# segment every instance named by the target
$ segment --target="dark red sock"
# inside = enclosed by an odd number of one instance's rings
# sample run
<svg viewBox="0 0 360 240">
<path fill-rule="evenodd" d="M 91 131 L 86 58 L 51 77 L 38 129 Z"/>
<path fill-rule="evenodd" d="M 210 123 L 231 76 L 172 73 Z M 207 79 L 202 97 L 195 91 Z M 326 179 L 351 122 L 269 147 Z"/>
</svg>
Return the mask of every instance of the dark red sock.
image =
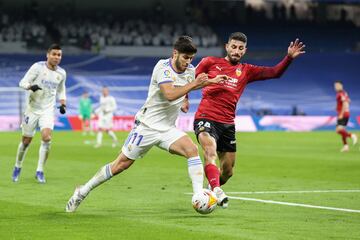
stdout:
<svg viewBox="0 0 360 240">
<path fill-rule="evenodd" d="M 207 164 L 204 169 L 205 171 L 206 176 L 210 185 L 212 190 L 216 187 L 220 187 L 220 182 L 219 177 L 220 179 L 220 174 L 219 170 L 216 165 L 212 164 Z"/>
<path fill-rule="evenodd" d="M 347 144 L 347 138 L 352 136 L 351 135 L 351 134 L 346 131 L 345 129 L 342 129 L 338 131 L 338 135 L 339 133 L 342 137 L 342 140 L 344 145 Z"/>
</svg>

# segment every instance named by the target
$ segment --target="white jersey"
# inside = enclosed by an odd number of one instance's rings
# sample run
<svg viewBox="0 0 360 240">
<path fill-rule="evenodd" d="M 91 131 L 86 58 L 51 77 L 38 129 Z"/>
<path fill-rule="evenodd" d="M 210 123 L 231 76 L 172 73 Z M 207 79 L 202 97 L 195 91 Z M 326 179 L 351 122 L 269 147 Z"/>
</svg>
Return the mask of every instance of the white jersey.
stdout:
<svg viewBox="0 0 360 240">
<path fill-rule="evenodd" d="M 112 118 L 117 107 L 116 102 L 114 97 L 108 95 L 108 96 L 105 97 L 103 96 L 100 97 L 100 105 L 98 109 L 96 111 L 100 118 Z"/>
<path fill-rule="evenodd" d="M 175 100 L 171 101 L 166 99 L 160 89 L 160 84 L 172 82 L 174 86 L 183 86 L 191 82 L 195 79 L 195 68 L 190 64 L 188 68 L 182 73 L 175 72 L 171 65 L 171 59 L 162 59 L 155 65 L 152 75 L 148 95 L 146 102 L 136 115 L 136 119 L 150 128 L 160 131 L 166 131 L 174 127 L 180 111 L 181 106 L 184 100 L 185 95 Z"/>
<path fill-rule="evenodd" d="M 41 114 L 48 111 L 54 111 L 54 107 L 56 103 L 56 95 L 58 95 L 58 99 L 62 100 L 66 100 L 66 90 L 65 88 L 66 74 L 65 70 L 58 66 L 57 65 L 56 70 L 50 70 L 47 66 L 45 61 L 34 63 L 22 79 L 19 84 L 20 87 L 26 89 L 35 84 L 39 86 L 43 90 L 38 90 L 35 92 L 29 90 L 29 95 L 27 101 L 27 105 L 26 110 L 32 112 L 36 114 Z"/>
</svg>

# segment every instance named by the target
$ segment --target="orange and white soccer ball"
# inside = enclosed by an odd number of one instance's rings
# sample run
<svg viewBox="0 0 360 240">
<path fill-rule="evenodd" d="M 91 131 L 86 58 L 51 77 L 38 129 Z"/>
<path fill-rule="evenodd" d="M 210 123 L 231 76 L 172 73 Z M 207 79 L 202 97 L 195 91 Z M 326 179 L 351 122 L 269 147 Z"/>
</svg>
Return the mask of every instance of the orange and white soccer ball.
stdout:
<svg viewBox="0 0 360 240">
<path fill-rule="evenodd" d="M 215 193 L 210 190 L 206 189 L 203 189 L 203 190 L 199 192 L 194 194 L 192 198 L 192 203 L 193 207 L 198 213 L 203 214 L 208 214 L 214 211 L 217 205 L 217 198 L 215 194 Z"/>
</svg>

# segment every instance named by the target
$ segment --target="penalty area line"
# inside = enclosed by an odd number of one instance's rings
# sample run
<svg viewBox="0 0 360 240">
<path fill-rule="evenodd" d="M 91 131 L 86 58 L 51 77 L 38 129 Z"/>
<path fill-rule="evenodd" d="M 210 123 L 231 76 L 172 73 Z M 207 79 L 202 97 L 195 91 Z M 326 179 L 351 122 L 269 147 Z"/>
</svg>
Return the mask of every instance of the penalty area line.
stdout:
<svg viewBox="0 0 360 240">
<path fill-rule="evenodd" d="M 248 201 L 260 202 L 265 203 L 282 205 L 298 207 L 311 208 L 328 210 L 345 212 L 358 213 L 360 213 L 360 210 L 349 209 L 343 208 L 339 208 L 331 207 L 321 206 L 306 204 L 297 203 L 283 202 L 270 200 L 266 200 L 253 198 L 239 197 L 229 196 L 230 199 L 234 199 Z"/>
</svg>

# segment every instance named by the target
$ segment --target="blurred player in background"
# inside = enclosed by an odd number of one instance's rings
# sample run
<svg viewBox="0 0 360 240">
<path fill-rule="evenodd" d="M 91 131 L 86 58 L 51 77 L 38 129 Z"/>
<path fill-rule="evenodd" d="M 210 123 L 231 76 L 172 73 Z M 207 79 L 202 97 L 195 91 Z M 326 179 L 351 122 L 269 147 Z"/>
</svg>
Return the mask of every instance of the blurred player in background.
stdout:
<svg viewBox="0 0 360 240">
<path fill-rule="evenodd" d="M 96 143 L 95 147 L 97 148 L 101 146 L 102 144 L 103 133 L 106 132 L 112 139 L 113 140 L 112 147 L 116 147 L 118 143 L 118 142 L 117 138 L 115 134 L 112 130 L 113 126 L 113 117 L 117 107 L 116 103 L 115 98 L 109 95 L 109 90 L 107 87 L 103 87 L 102 90 L 102 95 L 100 98 L 100 104 L 99 108 L 95 111 L 98 116 L 98 131 L 97 136 Z"/>
<path fill-rule="evenodd" d="M 210 85 L 202 90 L 202 98 L 195 116 L 194 127 L 195 133 L 204 153 L 205 165 L 205 173 L 212 190 L 219 195 L 224 191 L 219 187 L 226 183 L 233 173 L 233 168 L 235 163 L 236 151 L 235 126 L 234 120 L 235 118 L 236 106 L 247 84 L 255 81 L 273 78 L 279 78 L 291 63 L 293 59 L 304 53 L 303 49 L 305 45 L 297 39 L 293 42 L 291 42 L 286 55 L 280 63 L 273 67 L 269 67 L 257 66 L 240 62 L 241 58 L 245 55 L 246 51 L 247 39 L 246 35 L 240 32 L 236 32 L 231 34 L 225 47 L 227 54 L 225 58 L 211 57 L 203 58 L 196 68 L 196 76 L 203 73 L 208 74 L 209 79 L 213 78 L 220 74 L 225 74 L 231 79 L 215 85 Z M 228 204 L 227 196 L 223 201 L 223 207 L 226 208 Z M 220 172 L 216 164 L 216 160 L 218 156 L 220 164 Z"/>
<path fill-rule="evenodd" d="M 89 96 L 88 92 L 85 91 L 80 99 L 79 104 L 79 118 L 81 119 L 82 125 L 82 129 L 83 135 L 87 135 L 87 133 L 92 133 L 91 128 L 91 124 L 92 106 L 92 102 Z"/>
<path fill-rule="evenodd" d="M 120 173 L 127 169 L 134 163 L 136 159 L 143 157 L 154 145 L 171 153 L 180 155 L 188 159 L 188 172 L 191 179 L 194 193 L 201 191 L 203 187 L 203 166 L 199 154 L 198 149 L 189 136 L 175 127 L 175 123 L 185 99 L 185 95 L 190 91 L 211 83 L 215 83 L 225 79 L 225 76 L 219 76 L 208 82 L 206 74 L 199 74 L 195 80 L 195 70 L 191 63 L 197 50 L 190 37 L 182 36 L 177 39 L 174 45 L 172 58 L 160 60 L 154 68 L 151 79 L 147 100 L 143 106 L 136 115 L 135 125 L 122 148 L 121 152 L 116 159 L 116 160 L 102 167 L 97 174 L 84 185 L 76 189 L 73 195 L 69 200 L 66 206 L 66 212 L 74 212 L 84 198 L 88 195 L 90 191 L 115 175 Z"/>
<path fill-rule="evenodd" d="M 18 147 L 16 158 L 15 167 L 13 172 L 12 179 L 16 183 L 19 179 L 22 166 L 26 153 L 38 126 L 39 126 L 41 133 L 41 143 L 39 151 L 39 159 L 35 177 L 39 183 L 45 183 L 44 166 L 49 154 L 51 139 L 51 135 L 54 125 L 54 119 L 56 100 L 56 96 L 57 96 L 61 104 L 59 108 L 61 114 L 65 114 L 66 110 L 66 90 L 65 88 L 66 74 L 65 70 L 58 66 L 62 57 L 62 51 L 60 45 L 54 44 L 49 47 L 47 54 L 47 61 L 35 62 L 27 72 L 22 80 L 20 81 L 19 86 L 25 90 L 29 91 L 29 95 L 21 126 L 22 130 L 22 140 Z"/>
<path fill-rule="evenodd" d="M 357 142 L 358 138 L 357 138 L 356 134 L 347 132 L 346 129 L 347 124 L 350 116 L 350 99 L 346 91 L 344 90 L 343 85 L 341 81 L 336 81 L 334 84 L 334 88 L 336 92 L 336 100 L 337 104 L 336 108 L 337 112 L 337 121 L 336 132 L 340 135 L 341 135 L 343 143 L 343 146 L 340 151 L 345 152 L 349 151 L 349 147 L 347 143 L 347 138 L 352 138 L 352 142 L 354 146 Z"/>
</svg>

